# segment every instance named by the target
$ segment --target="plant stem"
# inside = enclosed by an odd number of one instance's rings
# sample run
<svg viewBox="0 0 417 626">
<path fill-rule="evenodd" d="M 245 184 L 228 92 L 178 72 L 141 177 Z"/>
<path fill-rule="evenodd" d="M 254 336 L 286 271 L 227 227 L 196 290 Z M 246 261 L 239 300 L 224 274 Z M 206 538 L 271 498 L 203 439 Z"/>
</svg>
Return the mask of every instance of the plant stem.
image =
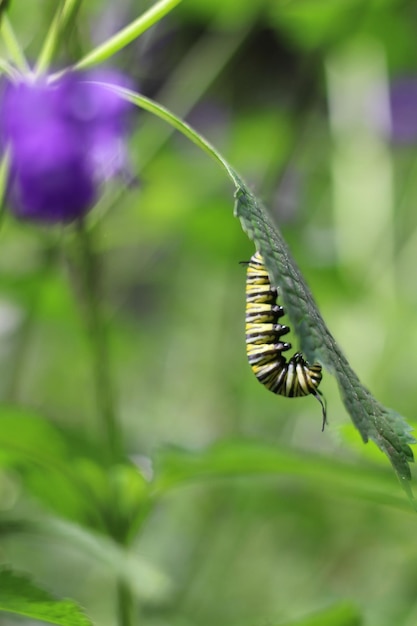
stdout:
<svg viewBox="0 0 417 626">
<path fill-rule="evenodd" d="M 10 58 L 22 74 L 28 74 L 31 68 L 25 57 L 24 53 L 16 36 L 7 15 L 4 14 L 1 16 L 0 31 L 5 47 Z"/>
<path fill-rule="evenodd" d="M 115 462 L 120 458 L 122 453 L 121 432 L 115 414 L 115 407 L 114 392 L 110 368 L 107 332 L 100 305 L 100 266 L 93 249 L 92 236 L 81 218 L 78 223 L 78 237 L 81 255 L 83 276 L 82 281 L 86 311 L 87 324 L 91 346 L 97 401 L 104 432 L 108 454 L 110 462 Z"/>
<path fill-rule="evenodd" d="M 62 41 L 65 41 L 66 32 L 69 26 L 73 21 L 81 5 L 81 0 L 64 0 L 58 8 L 44 41 L 42 49 L 37 61 L 35 71 L 36 75 L 46 74 L 53 58 L 56 54 L 58 48 Z"/>
<path fill-rule="evenodd" d="M 117 622 L 118 626 L 131 626 L 135 623 L 134 616 L 134 598 L 130 587 L 126 581 L 120 578 L 117 583 Z"/>
<path fill-rule="evenodd" d="M 32 335 L 44 293 L 44 286 L 47 282 L 51 271 L 57 258 L 57 252 L 56 243 L 51 240 L 47 240 L 44 244 L 42 252 L 42 260 L 38 271 L 33 274 L 28 301 L 23 319 L 15 338 L 13 353 L 9 358 L 7 371 L 4 378 L 5 384 L 3 402 L 12 404 L 17 403 L 22 399 L 20 396 L 22 383 L 25 379 L 24 369 L 26 365 Z M 5 212 L 2 207 L 0 210 L 0 229 L 1 229 Z"/>
<path fill-rule="evenodd" d="M 80 247 L 83 274 L 82 281 L 86 311 L 86 315 L 92 352 L 97 401 L 102 420 L 109 460 L 113 464 L 122 458 L 122 436 L 119 424 L 116 418 L 114 392 L 110 367 L 107 332 L 100 305 L 101 287 L 101 276 L 100 265 L 94 250 L 91 230 L 88 230 L 84 221 L 80 219 L 78 223 L 78 239 Z M 135 612 L 134 599 L 130 585 L 124 578 L 119 577 L 116 581 L 116 626 L 133 626 L 135 622 L 134 616 Z M 115 510 L 116 517 L 119 511 Z"/>
<path fill-rule="evenodd" d="M 183 0 L 159 0 L 144 13 L 135 20 L 111 37 L 91 51 L 78 62 L 75 67 L 76 70 L 84 70 L 104 61 L 126 46 L 159 21 Z"/>
</svg>

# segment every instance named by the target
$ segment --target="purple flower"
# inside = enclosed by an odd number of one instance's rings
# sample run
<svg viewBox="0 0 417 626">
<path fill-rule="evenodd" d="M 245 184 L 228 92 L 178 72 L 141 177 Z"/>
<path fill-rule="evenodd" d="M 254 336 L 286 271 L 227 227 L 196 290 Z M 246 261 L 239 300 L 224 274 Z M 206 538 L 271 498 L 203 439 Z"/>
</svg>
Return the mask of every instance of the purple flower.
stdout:
<svg viewBox="0 0 417 626">
<path fill-rule="evenodd" d="M 417 78 L 413 77 L 403 77 L 393 81 L 390 87 L 391 130 L 393 140 L 399 143 L 404 143 L 408 144 L 417 142 Z"/>
<path fill-rule="evenodd" d="M 9 186 L 9 199 L 13 212 L 20 217 L 49 223 L 70 222 L 84 215 L 93 205 L 99 194 L 99 186 L 102 181 L 124 170 L 126 160 L 123 139 L 126 133 L 127 115 L 130 105 L 107 87 L 96 83 L 99 81 L 118 85 L 127 86 L 126 80 L 114 73 L 92 72 L 83 74 L 69 73 L 50 85 L 43 79 L 36 82 L 6 83 L 0 102 L 0 137 L 3 147 L 11 146 L 11 168 Z"/>
</svg>

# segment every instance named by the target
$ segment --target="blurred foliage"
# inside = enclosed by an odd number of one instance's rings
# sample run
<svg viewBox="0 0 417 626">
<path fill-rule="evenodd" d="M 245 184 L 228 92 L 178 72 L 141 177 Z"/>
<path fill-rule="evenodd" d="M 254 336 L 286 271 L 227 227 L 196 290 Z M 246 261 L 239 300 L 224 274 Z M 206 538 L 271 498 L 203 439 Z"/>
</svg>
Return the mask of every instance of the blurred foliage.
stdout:
<svg viewBox="0 0 417 626">
<path fill-rule="evenodd" d="M 49 594 L 33 585 L 26 577 L 17 575 L 8 570 L 0 570 L 0 611 L 9 613 L 19 616 L 24 616 L 34 620 L 40 620 L 44 622 L 61 626 L 91 626 L 91 622 L 72 601 L 58 601 Z M 24 601 L 21 600 L 24 595 Z"/>
<path fill-rule="evenodd" d="M 0 387 L 4 405 L 0 414 L 0 556 L 61 597 L 74 597 L 101 626 L 114 624 L 115 577 L 125 576 L 139 601 L 140 623 L 149 626 L 258 626 L 288 624 L 349 624 L 414 626 L 417 621 L 415 516 L 381 453 L 371 443 L 365 446 L 350 425 L 332 377 L 326 374 L 322 386 L 328 402 L 329 427 L 321 434 L 321 417 L 313 398 L 290 400 L 271 395 L 256 382 L 246 362 L 244 335 L 244 272 L 237 262 L 249 259 L 254 250 L 232 214 L 232 187 L 220 170 L 192 145 L 147 113 L 139 113 L 132 128 L 130 150 L 134 183 L 121 192 L 111 188 L 91 218 L 95 245 L 102 268 L 102 305 L 109 337 L 112 372 L 127 459 L 110 466 L 105 455 L 80 283 L 77 241 L 71 230 L 47 232 L 6 219 L 0 235 Z M 415 77 L 416 5 L 405 0 L 284 0 L 184 0 L 170 16 L 114 57 L 114 62 L 132 76 L 139 90 L 184 117 L 226 156 L 263 198 L 280 227 L 332 332 L 359 376 L 378 399 L 416 423 L 417 296 L 414 273 L 417 262 L 416 165 L 415 138 L 398 144 L 389 124 L 389 88 L 395 77 Z M 79 58 L 149 7 L 148 1 L 82 2 L 77 20 L 59 47 L 59 65 Z M 56 5 L 55 0 L 31 0 L 31 12 L 25 3 L 10 0 L 10 20 L 30 59 L 37 57 Z"/>
</svg>

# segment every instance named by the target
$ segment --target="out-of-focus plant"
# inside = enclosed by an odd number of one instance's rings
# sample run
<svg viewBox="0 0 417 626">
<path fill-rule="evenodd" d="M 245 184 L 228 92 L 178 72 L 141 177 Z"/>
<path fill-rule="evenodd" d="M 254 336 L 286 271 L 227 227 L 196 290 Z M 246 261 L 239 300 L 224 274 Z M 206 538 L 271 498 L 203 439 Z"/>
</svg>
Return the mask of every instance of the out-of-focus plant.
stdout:
<svg viewBox="0 0 417 626">
<path fill-rule="evenodd" d="M 277 474 L 308 475 L 333 490 L 344 489 L 361 497 L 387 501 L 401 509 L 404 505 L 390 476 L 375 469 L 359 470 L 352 464 L 332 461 L 330 467 L 321 456 L 308 456 L 253 441 L 224 440 L 200 453 L 166 449 L 155 456 L 151 473 L 147 463 L 131 462 L 124 449 L 108 347 L 107 328 L 101 301 L 101 268 L 94 238 L 107 185 L 116 178 L 131 178 L 126 141 L 133 104 L 165 120 L 213 158 L 225 172 L 235 187 L 237 217 L 264 257 L 274 285 L 280 289 L 291 320 L 308 359 L 317 360 L 337 378 L 346 407 L 365 442 L 371 438 L 389 458 L 407 491 L 412 456 L 410 428 L 398 414 L 382 407 L 360 383 L 327 328 L 283 238 L 261 203 L 221 154 L 187 124 L 160 105 L 134 91 L 130 78 L 109 70 L 99 72 L 92 68 L 110 58 L 170 12 L 180 0 L 161 0 L 142 15 L 68 67 L 55 72 L 50 71 L 61 42 L 76 19 L 82 0 L 64 0 L 59 7 L 34 66 L 27 60 L 9 21 L 6 2 L 1 7 L 1 31 L 8 56 L 1 63 L 3 82 L 0 104 L 0 138 L 3 154 L 1 173 L 2 220 L 14 219 L 31 222 L 45 242 L 45 257 L 48 263 L 58 263 L 61 251 L 65 248 L 74 286 L 74 297 L 80 299 L 90 342 L 96 401 L 99 408 L 101 438 L 95 446 L 58 427 L 31 409 L 3 406 L 0 411 L 0 461 L 3 467 L 17 471 L 27 491 L 41 501 L 54 514 L 48 525 L 34 520 L 2 525 L 0 533 L 50 533 L 77 544 L 109 568 L 114 575 L 117 599 L 117 623 L 124 626 L 136 624 L 137 597 L 169 595 L 172 585 L 157 568 L 129 550 L 155 505 L 171 488 L 211 478 Z M 20 575 L 5 567 L 0 573 L 0 610 L 63 625 L 87 625 L 91 622 L 73 601 L 56 600 Z M 349 605 L 338 605 L 335 610 L 323 612 L 321 624 L 359 624 L 357 611 Z"/>
</svg>

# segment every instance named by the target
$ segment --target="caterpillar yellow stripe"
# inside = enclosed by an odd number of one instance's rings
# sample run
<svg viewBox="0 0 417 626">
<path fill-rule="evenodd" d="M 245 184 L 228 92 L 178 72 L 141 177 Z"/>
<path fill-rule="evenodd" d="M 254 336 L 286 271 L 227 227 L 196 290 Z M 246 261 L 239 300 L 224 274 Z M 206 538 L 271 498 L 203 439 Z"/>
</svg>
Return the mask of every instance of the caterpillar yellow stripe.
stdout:
<svg viewBox="0 0 417 626">
<path fill-rule="evenodd" d="M 301 353 L 297 353 L 287 360 L 284 353 L 291 349 L 291 344 L 282 340 L 290 331 L 288 326 L 282 325 L 279 321 L 285 314 L 283 307 L 277 303 L 278 291 L 271 284 L 268 272 L 265 267 L 261 254 L 256 252 L 247 265 L 246 300 L 246 344 L 248 360 L 253 372 L 259 381 L 273 393 L 287 397 L 299 397 L 311 394 L 321 403 L 323 416 L 322 431 L 327 423 L 326 405 L 318 388 L 322 378 L 322 367 L 317 363 L 311 365 L 306 361 Z"/>
</svg>

